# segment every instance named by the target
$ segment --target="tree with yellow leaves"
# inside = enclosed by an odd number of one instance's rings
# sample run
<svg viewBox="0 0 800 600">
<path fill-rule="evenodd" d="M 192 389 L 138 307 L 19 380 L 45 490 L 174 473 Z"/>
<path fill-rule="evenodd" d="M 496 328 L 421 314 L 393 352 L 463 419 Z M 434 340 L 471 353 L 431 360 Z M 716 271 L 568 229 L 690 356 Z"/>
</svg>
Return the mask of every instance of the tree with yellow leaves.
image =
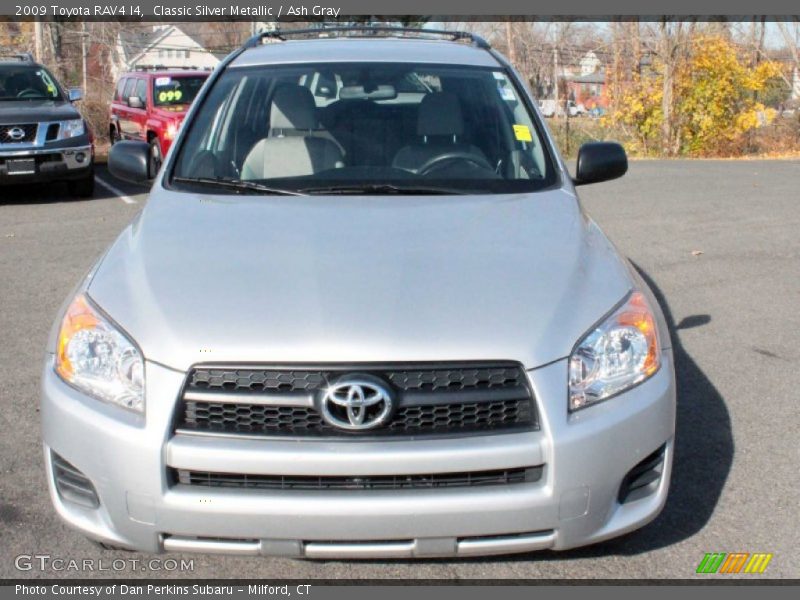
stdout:
<svg viewBox="0 0 800 600">
<path fill-rule="evenodd" d="M 671 153 L 688 156 L 714 156 L 731 154 L 746 133 L 771 121 L 776 113 L 756 100 L 756 92 L 764 90 L 769 81 L 780 74 L 779 66 L 768 61 L 752 66 L 747 64 L 731 41 L 720 35 L 698 35 L 691 38 L 680 60 L 671 65 L 671 97 L 669 122 L 665 128 L 663 104 L 665 64 L 657 56 L 651 73 L 638 76 L 612 100 L 614 109 L 609 120 L 630 134 L 632 142 L 629 146 L 635 152 L 652 155 L 667 147 Z M 663 140 L 664 131 L 670 131 L 671 140 Z"/>
</svg>

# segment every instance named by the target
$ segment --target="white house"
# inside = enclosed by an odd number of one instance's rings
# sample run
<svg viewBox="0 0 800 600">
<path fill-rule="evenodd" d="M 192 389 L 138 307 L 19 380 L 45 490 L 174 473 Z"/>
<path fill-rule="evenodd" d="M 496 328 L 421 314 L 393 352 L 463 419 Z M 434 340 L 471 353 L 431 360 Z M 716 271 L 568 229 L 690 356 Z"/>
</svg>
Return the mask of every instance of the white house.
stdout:
<svg viewBox="0 0 800 600">
<path fill-rule="evenodd" d="M 115 76 L 122 72 L 142 68 L 151 68 L 155 67 L 213 69 L 225 54 L 207 48 L 194 36 L 184 31 L 176 25 L 156 25 L 150 30 L 121 32 L 118 38 L 117 51 L 118 61 Z"/>
</svg>

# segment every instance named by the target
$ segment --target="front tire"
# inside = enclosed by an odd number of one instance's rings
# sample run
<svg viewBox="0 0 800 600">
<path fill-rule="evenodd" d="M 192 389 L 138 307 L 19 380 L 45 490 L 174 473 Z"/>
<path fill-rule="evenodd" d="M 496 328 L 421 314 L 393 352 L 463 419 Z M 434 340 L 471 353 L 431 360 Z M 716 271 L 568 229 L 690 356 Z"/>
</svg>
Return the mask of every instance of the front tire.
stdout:
<svg viewBox="0 0 800 600">
<path fill-rule="evenodd" d="M 94 194 L 95 181 L 93 169 L 92 168 L 87 176 L 83 177 L 83 178 L 68 182 L 69 191 L 71 195 L 77 198 L 91 198 Z"/>
<path fill-rule="evenodd" d="M 154 179 L 160 169 L 162 162 L 162 157 L 159 139 L 154 137 L 150 142 L 150 151 L 149 174 L 150 179 Z"/>
</svg>

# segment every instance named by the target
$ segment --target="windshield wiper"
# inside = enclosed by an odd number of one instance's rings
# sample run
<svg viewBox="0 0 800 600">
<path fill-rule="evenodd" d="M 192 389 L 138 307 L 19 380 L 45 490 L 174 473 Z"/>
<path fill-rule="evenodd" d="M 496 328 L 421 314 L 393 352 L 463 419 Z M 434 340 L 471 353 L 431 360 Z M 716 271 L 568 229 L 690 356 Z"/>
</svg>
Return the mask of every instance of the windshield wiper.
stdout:
<svg viewBox="0 0 800 600">
<path fill-rule="evenodd" d="M 367 183 L 361 184 L 348 183 L 336 185 L 302 188 L 301 191 L 311 194 L 354 194 L 377 195 L 460 195 L 469 194 L 466 190 L 437 186 L 381 184 L 371 184 Z"/>
<path fill-rule="evenodd" d="M 173 182 L 208 186 L 234 190 L 241 192 L 259 192 L 264 194 L 302 196 L 308 195 L 301 191 L 296 191 L 273 187 L 251 181 L 247 181 L 219 178 L 201 178 L 173 177 Z"/>
</svg>

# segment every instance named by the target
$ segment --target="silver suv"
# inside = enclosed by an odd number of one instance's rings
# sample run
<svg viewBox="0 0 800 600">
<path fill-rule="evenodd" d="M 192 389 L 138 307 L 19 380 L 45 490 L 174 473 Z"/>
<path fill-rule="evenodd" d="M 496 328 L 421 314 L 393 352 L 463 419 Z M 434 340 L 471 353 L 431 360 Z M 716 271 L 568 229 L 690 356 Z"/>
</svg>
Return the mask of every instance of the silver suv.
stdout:
<svg viewBox="0 0 800 600">
<path fill-rule="evenodd" d="M 152 186 L 148 203 L 78 286 L 55 323 L 43 372 L 42 415 L 46 465 L 53 504 L 66 522 L 103 544 L 152 552 L 187 551 L 321 558 L 465 556 L 577 547 L 629 532 L 652 520 L 665 504 L 673 459 L 675 384 L 669 332 L 653 293 L 581 208 L 574 186 L 619 177 L 627 170 L 626 154 L 616 143 L 587 144 L 580 152 L 575 179 L 571 178 L 526 88 L 508 62 L 476 36 L 462 33 L 373 29 L 325 30 L 326 39 L 309 39 L 298 32 L 261 34 L 223 61 L 202 89 Z M 115 176 L 135 181 L 147 180 L 148 144 L 129 140 L 114 145 L 108 163 Z"/>
</svg>

